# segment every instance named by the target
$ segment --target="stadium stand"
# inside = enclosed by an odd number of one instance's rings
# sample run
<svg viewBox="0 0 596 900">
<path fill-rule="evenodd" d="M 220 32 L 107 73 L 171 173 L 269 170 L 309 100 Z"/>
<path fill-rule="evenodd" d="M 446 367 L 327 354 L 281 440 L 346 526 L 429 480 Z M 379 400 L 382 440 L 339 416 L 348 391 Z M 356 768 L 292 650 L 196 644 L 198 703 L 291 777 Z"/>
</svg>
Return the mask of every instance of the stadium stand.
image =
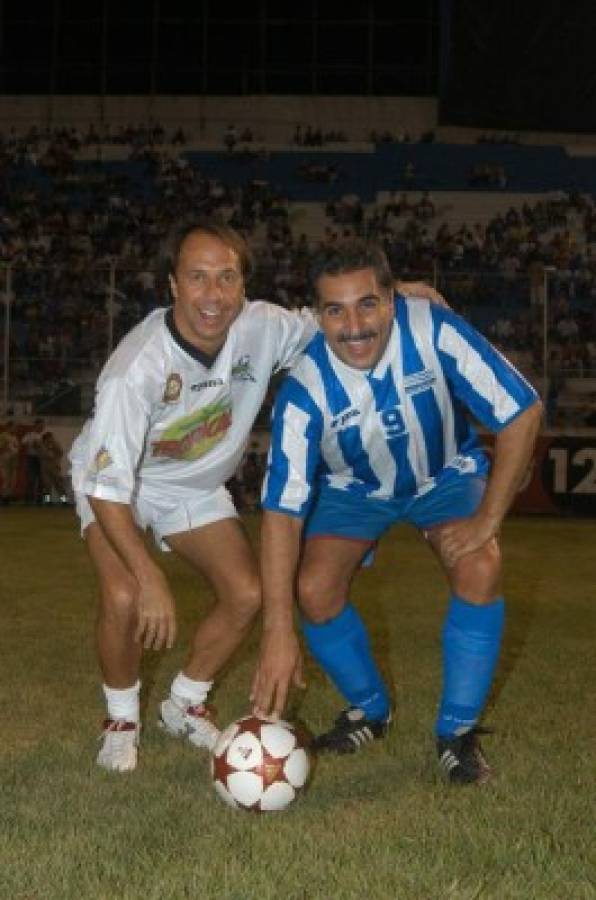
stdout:
<svg viewBox="0 0 596 900">
<path fill-rule="evenodd" d="M 339 241 L 344 234 L 359 233 L 382 241 L 397 272 L 435 281 L 456 307 L 482 329 L 545 391 L 557 396 L 557 409 L 580 425 L 591 417 L 595 403 L 589 380 L 596 374 L 596 206 L 596 175 L 590 159 L 567 152 L 563 146 L 528 146 L 514 141 L 449 144 L 434 142 L 427 133 L 417 142 L 386 132 L 377 143 L 351 143 L 343 132 L 317 136 L 315 127 L 293 132 L 284 148 L 254 142 L 252 131 L 229 126 L 216 149 L 204 149 L 185 126 L 166 127 L 154 121 L 142 126 L 31 128 L 19 134 L 14 128 L 0 135 L 0 295 L 11 294 L 9 333 L 10 399 L 40 413 L 85 412 L 91 401 L 89 387 L 111 347 L 132 324 L 164 300 L 157 278 L 159 245 L 171 222 L 191 212 L 217 213 L 249 235 L 259 264 L 251 295 L 268 297 L 288 307 L 306 302 L 306 266 L 309 251 L 320 242 Z"/>
</svg>

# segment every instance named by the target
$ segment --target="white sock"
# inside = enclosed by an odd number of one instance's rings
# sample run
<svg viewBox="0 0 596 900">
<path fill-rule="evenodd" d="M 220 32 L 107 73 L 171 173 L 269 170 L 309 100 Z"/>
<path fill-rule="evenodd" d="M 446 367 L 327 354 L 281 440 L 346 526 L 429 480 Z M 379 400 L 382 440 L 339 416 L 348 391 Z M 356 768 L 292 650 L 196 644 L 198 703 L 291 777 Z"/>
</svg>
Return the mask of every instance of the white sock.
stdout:
<svg viewBox="0 0 596 900">
<path fill-rule="evenodd" d="M 190 678 L 181 671 L 175 678 L 171 687 L 171 696 L 175 699 L 192 706 L 199 705 L 204 703 L 213 684 L 213 681 L 197 681 Z"/>
<path fill-rule="evenodd" d="M 123 689 L 112 688 L 105 685 L 102 686 L 107 706 L 108 717 L 114 720 L 122 720 L 139 723 L 139 699 L 141 682 L 139 680 L 131 687 Z"/>
</svg>

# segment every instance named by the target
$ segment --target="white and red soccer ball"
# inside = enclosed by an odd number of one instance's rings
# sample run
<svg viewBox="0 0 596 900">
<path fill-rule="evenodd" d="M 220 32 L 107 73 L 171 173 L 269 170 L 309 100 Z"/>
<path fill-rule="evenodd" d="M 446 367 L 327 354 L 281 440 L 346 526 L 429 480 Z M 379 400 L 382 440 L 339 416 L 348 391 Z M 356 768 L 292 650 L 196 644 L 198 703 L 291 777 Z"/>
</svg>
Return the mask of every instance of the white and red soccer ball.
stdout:
<svg viewBox="0 0 596 900">
<path fill-rule="evenodd" d="M 306 783 L 310 768 L 310 761 L 305 738 L 290 724 L 281 720 L 276 721 L 247 716 L 232 723 L 222 731 L 214 748 L 211 759 L 211 772 L 215 789 L 218 795 L 230 806 L 259 812 L 283 810 L 294 800 Z"/>
</svg>

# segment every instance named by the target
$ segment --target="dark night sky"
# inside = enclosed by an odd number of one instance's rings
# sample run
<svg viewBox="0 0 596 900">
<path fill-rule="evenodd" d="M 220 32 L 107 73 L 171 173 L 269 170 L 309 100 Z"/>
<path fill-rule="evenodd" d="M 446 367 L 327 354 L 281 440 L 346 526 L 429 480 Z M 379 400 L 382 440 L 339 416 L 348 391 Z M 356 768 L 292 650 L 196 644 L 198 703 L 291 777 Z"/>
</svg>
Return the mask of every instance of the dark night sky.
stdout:
<svg viewBox="0 0 596 900">
<path fill-rule="evenodd" d="M 429 95 L 436 94 L 438 62 L 438 0 L 387 2 L 380 0 L 309 0 L 280 4 L 270 0 L 225 4 L 211 0 L 53 0 L 24 3 L 20 0 L 0 0 L 0 91 L 4 93 L 190 93 L 287 93 Z"/>
<path fill-rule="evenodd" d="M 0 93 L 11 94 L 336 94 L 439 97 L 441 123 L 502 128 L 596 132 L 596 61 L 596 0 L 420 0 L 315 0 L 222 2 L 218 0 L 28 0 L 0 0 Z"/>
</svg>

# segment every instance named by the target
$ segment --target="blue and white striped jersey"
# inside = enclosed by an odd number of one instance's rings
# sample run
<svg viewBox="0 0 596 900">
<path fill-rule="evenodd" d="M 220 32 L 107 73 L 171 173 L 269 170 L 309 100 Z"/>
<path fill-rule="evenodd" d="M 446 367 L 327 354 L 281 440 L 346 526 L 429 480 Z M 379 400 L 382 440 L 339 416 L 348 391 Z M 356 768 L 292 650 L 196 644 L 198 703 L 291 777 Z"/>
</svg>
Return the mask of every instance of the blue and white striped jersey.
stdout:
<svg viewBox="0 0 596 900">
<path fill-rule="evenodd" d="M 497 433 L 536 401 L 536 392 L 484 337 L 453 311 L 419 300 L 396 297 L 394 325 L 384 355 L 370 372 L 348 367 L 332 353 L 320 331 L 281 386 L 274 407 L 268 469 L 263 488 L 263 508 L 305 517 L 316 486 L 322 484 L 379 499 L 405 498 L 423 495 L 444 479 L 456 476 L 459 472 L 484 474 L 489 466 L 467 411 L 489 429 Z"/>
</svg>

